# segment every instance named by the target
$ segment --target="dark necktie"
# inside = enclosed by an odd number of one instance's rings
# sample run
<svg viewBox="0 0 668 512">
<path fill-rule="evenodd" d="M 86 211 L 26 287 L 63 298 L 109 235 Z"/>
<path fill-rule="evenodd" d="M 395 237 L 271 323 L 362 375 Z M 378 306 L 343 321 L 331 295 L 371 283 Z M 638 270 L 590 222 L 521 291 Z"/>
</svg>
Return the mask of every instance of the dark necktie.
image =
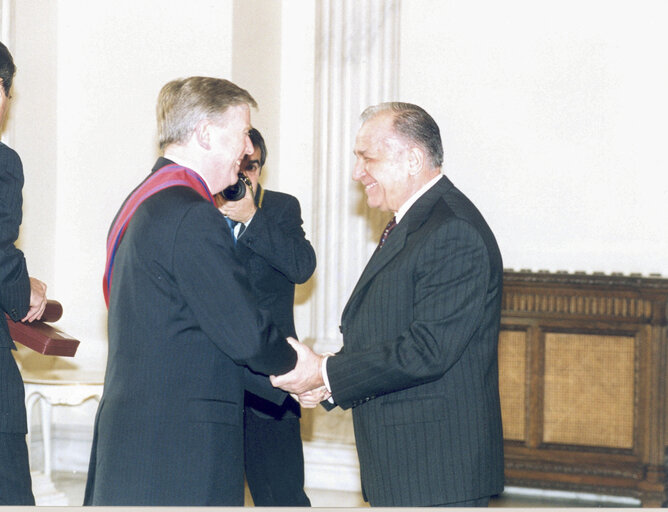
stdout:
<svg viewBox="0 0 668 512">
<path fill-rule="evenodd" d="M 396 225 L 396 217 L 393 216 L 391 220 L 389 221 L 382 234 L 378 245 L 378 246 L 376 250 L 380 250 L 385 243 L 389 235 L 392 230 Z"/>
<path fill-rule="evenodd" d="M 234 232 L 235 226 L 239 223 L 227 217 L 224 218 L 227 222 L 229 227 L 235 244 L 237 239 Z"/>
</svg>

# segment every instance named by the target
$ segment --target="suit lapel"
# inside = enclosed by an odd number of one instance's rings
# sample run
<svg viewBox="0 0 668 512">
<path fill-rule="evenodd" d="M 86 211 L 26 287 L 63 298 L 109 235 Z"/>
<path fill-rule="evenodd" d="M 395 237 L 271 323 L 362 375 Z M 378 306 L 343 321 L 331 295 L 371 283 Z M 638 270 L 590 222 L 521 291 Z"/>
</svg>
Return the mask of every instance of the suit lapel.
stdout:
<svg viewBox="0 0 668 512">
<path fill-rule="evenodd" d="M 254 202 L 256 207 L 262 207 L 259 203 L 261 197 L 263 197 L 264 193 L 262 186 L 258 183 L 257 188 L 258 189 L 254 191 Z"/>
<path fill-rule="evenodd" d="M 377 251 L 372 255 L 360 277 L 341 315 L 345 316 L 348 309 L 352 308 L 356 301 L 361 297 L 361 293 L 375 276 L 405 247 L 407 236 L 418 229 L 427 219 L 437 200 L 449 189 L 454 185 L 444 176 L 417 201 L 408 211 L 404 217 L 394 229 L 381 250 Z"/>
<path fill-rule="evenodd" d="M 394 229 L 381 250 L 375 252 L 371 257 L 361 275 L 349 299 L 348 304 L 344 310 L 344 315 L 349 306 L 379 271 L 387 265 L 394 257 L 404 247 L 408 231 L 403 223 L 399 223 Z"/>
</svg>

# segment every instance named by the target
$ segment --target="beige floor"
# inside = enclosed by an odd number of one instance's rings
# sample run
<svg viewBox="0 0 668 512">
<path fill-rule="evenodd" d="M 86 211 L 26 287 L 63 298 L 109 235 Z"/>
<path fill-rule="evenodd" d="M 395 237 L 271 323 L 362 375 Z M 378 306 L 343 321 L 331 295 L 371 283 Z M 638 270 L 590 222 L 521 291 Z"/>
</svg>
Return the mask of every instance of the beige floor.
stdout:
<svg viewBox="0 0 668 512">
<path fill-rule="evenodd" d="M 533 496 L 530 491 L 512 490 L 491 501 L 490 507 L 527 508 L 570 508 L 613 507 L 634 508 L 639 505 L 630 500 L 621 500 L 613 498 L 586 496 L 580 498 L 576 496 L 563 497 L 551 496 Z M 358 493 L 306 489 L 313 507 L 329 507 L 333 508 L 348 507 L 367 507 Z M 82 503 L 85 485 L 85 473 L 54 472 L 53 479 L 56 490 L 64 494 L 67 505 L 78 506 Z M 246 506 L 252 506 L 252 501 L 247 493 Z"/>
</svg>

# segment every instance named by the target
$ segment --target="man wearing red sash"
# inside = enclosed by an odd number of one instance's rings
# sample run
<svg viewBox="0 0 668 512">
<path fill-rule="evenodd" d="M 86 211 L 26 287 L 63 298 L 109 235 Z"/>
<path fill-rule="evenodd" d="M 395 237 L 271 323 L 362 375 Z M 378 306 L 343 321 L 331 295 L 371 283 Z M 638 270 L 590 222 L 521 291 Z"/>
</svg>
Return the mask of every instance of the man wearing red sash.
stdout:
<svg viewBox="0 0 668 512">
<path fill-rule="evenodd" d="M 285 373 L 295 366 L 297 355 L 253 299 L 243 266 L 237 261 L 233 238 L 224 217 L 217 211 L 212 196 L 236 182 L 241 160 L 254 149 L 248 136 L 251 106 L 257 105 L 248 92 L 225 80 L 195 76 L 167 83 L 159 94 L 157 111 L 160 148 L 163 152 L 149 176 L 128 196 L 110 228 L 103 288 L 109 310 L 108 323 L 109 349 L 104 391 L 97 413 L 85 500 L 86 505 L 211 505 L 244 506 L 243 458 L 243 391 L 254 382 L 279 404 L 287 395 L 275 394 L 264 375 Z"/>
</svg>

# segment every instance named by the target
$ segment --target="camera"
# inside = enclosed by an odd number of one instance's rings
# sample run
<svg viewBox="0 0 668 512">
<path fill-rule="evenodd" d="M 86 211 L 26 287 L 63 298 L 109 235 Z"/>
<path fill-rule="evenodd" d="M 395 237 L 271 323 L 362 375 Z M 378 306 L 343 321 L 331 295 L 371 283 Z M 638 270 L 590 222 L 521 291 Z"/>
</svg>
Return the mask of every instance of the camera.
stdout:
<svg viewBox="0 0 668 512">
<path fill-rule="evenodd" d="M 223 190 L 222 193 L 224 199 L 231 201 L 237 201 L 241 199 L 245 196 L 247 187 L 251 189 L 251 193 L 253 193 L 253 189 L 252 184 L 249 178 L 243 173 L 239 172 L 238 175 L 239 179 L 236 184 L 231 185 Z"/>
</svg>

